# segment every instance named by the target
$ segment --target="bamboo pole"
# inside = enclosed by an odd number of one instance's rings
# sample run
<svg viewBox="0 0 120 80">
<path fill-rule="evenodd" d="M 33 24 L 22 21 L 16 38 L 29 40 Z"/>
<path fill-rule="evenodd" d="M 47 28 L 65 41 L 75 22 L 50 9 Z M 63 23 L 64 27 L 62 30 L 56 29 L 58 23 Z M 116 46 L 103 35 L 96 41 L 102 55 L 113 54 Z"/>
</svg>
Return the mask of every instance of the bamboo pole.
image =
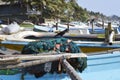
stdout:
<svg viewBox="0 0 120 80">
<path fill-rule="evenodd" d="M 0 65 L 6 65 L 17 64 L 21 62 L 20 60 L 16 58 L 17 59 L 10 59 L 0 60 Z"/>
<path fill-rule="evenodd" d="M 82 80 L 75 70 L 68 62 L 66 59 L 63 59 L 62 62 L 63 67 L 65 68 L 67 73 L 69 74 L 71 79 L 74 80 Z"/>
<path fill-rule="evenodd" d="M 92 34 L 94 31 L 94 26 L 93 21 L 91 25 L 92 25 Z"/>
<path fill-rule="evenodd" d="M 17 58 L 17 59 L 22 60 L 35 60 L 33 61 L 24 62 L 17 64 L 13 65 L 11 64 L 6 65 L 8 64 L 5 65 L 0 65 L 0 69 L 8 69 L 17 68 L 21 68 L 28 67 L 40 64 L 53 61 L 57 61 L 58 60 L 63 56 L 66 58 L 73 58 L 82 57 L 86 57 L 86 55 L 84 54 L 80 54 L 76 55 L 72 54 L 60 54 L 56 55 L 51 55 L 37 56 L 32 56 L 34 55 L 28 56 L 22 56 L 7 58 L 1 58 L 0 61 L 2 62 L 3 61 L 4 62 L 9 60 L 13 60 Z"/>
<path fill-rule="evenodd" d="M 102 27 L 104 30 L 104 20 L 102 18 Z"/>
<path fill-rule="evenodd" d="M 69 27 L 70 25 L 68 21 L 67 27 L 68 31 L 70 30 Z"/>
<path fill-rule="evenodd" d="M 49 58 L 45 58 L 41 60 L 37 60 L 25 62 L 14 65 L 0 65 L 0 69 L 6 69 L 19 68 L 23 68 L 32 66 L 44 63 L 54 61 L 60 60 L 59 59 L 63 56 L 55 57 L 55 54 L 53 59 L 53 57 Z M 77 55 L 72 55 L 74 56 L 69 56 L 72 57 L 77 57 Z M 87 57 L 85 55 L 81 55 L 81 57 Z M 66 55 L 65 57 L 67 58 Z M 30 56 L 30 58 L 31 58 L 31 57 Z M 36 58 L 36 57 L 35 56 L 35 58 Z M 33 57 L 33 59 L 34 59 L 34 58 Z"/>
<path fill-rule="evenodd" d="M 58 21 L 55 26 L 56 26 L 56 30 L 58 30 Z"/>
<path fill-rule="evenodd" d="M 60 53 L 62 54 L 48 55 L 11 55 L 10 57 L 5 55 L 0 55 L 1 59 L 0 57 L 0 61 L 3 61 L 8 60 L 6 61 L 13 59 L 26 60 L 39 60 L 50 59 L 58 57 L 56 58 L 62 58 L 60 57 L 65 56 L 67 58 L 74 58 L 83 57 L 87 57 L 87 55 L 83 53 L 78 53 L 74 54 L 70 53 Z M 44 53 L 43 52 L 43 54 L 44 54 Z"/>
<path fill-rule="evenodd" d="M 59 58 L 55 57 L 57 58 L 47 59 L 41 60 L 37 60 L 26 62 L 21 63 L 14 65 L 0 65 L 0 69 L 8 69 L 21 68 L 30 67 L 36 65 L 42 64 L 48 62 L 59 60 Z"/>
</svg>

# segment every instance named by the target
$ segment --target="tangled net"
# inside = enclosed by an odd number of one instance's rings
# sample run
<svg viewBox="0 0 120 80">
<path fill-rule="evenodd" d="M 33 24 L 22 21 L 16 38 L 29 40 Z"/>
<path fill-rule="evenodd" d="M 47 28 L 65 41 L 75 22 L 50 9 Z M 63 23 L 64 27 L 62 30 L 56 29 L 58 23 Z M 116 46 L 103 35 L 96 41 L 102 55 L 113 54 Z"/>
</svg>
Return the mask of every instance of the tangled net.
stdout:
<svg viewBox="0 0 120 80">
<path fill-rule="evenodd" d="M 69 53 L 77 54 L 75 53 L 79 53 L 81 52 L 79 47 L 73 42 L 70 40 L 66 38 L 58 38 L 54 39 L 48 40 L 43 40 L 35 42 L 30 42 L 28 45 L 24 46 L 23 51 L 22 49 L 22 54 L 36 54 L 40 53 L 39 54 L 43 52 L 46 52 L 47 55 L 47 52 L 51 51 L 55 50 L 54 51 L 58 52 L 59 55 L 61 51 L 62 52 Z M 55 73 L 53 72 L 61 73 L 66 72 L 64 68 L 61 66 L 60 65 L 60 61 L 52 61 L 54 62 L 49 62 L 47 63 L 34 66 L 30 67 L 24 69 L 25 72 L 28 72 L 35 75 L 36 77 L 40 77 L 49 72 L 50 73 Z M 66 60 L 75 68 L 75 69 L 80 71 L 81 73 L 87 66 L 87 59 L 86 57 L 84 58 L 74 58 Z M 59 45 L 59 46 L 56 45 L 60 44 Z"/>
</svg>

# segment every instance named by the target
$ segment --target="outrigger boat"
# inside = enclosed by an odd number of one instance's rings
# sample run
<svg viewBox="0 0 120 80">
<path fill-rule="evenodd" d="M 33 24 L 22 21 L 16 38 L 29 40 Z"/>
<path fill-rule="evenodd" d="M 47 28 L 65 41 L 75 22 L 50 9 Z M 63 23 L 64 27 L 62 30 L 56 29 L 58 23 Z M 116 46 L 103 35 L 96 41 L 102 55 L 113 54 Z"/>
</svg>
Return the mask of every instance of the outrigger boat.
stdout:
<svg viewBox="0 0 120 80">
<path fill-rule="evenodd" d="M 106 72 L 106 74 L 113 72 L 115 73 L 114 77 L 112 78 L 115 79 L 117 74 L 118 73 L 115 69 L 118 69 L 117 71 L 119 71 L 119 69 L 118 66 L 120 65 L 119 60 L 119 50 L 117 53 L 111 50 L 111 52 L 110 52 L 110 50 L 106 52 L 107 54 L 103 54 L 103 51 L 101 55 L 97 55 L 100 54 L 98 51 L 100 50 L 96 50 L 96 53 L 93 55 L 89 54 L 86 54 L 91 56 L 89 56 L 88 57 L 88 61 L 87 59 L 88 66 L 83 73 L 77 72 L 79 74 L 77 75 L 73 68 L 71 70 L 69 63 L 66 62 L 67 57 L 71 57 L 76 58 L 81 57 L 81 61 L 83 56 L 86 59 L 87 56 L 83 54 L 82 56 L 81 52 L 83 52 L 85 51 L 81 49 L 83 48 L 81 47 L 85 47 L 86 48 L 85 52 L 88 48 L 88 47 L 97 48 L 104 48 L 108 50 L 109 49 L 118 48 L 120 47 L 118 43 L 120 42 L 118 41 L 113 41 L 113 36 L 114 32 L 112 32 L 109 34 L 104 36 L 107 36 L 106 40 L 105 37 L 98 37 L 98 35 L 96 34 L 90 35 L 86 35 L 88 36 L 90 36 L 86 38 L 93 39 L 89 37 L 91 37 L 92 36 L 94 40 L 94 38 L 98 39 L 105 39 L 105 42 L 94 42 L 96 41 L 90 42 L 92 41 L 88 42 L 87 40 L 87 42 L 80 40 L 82 41 L 74 41 L 72 42 L 76 43 L 77 47 L 79 46 L 81 50 L 81 51 L 80 54 L 60 54 L 60 56 L 58 51 L 57 53 L 59 54 L 57 55 L 54 54 L 52 55 L 47 54 L 43 56 L 35 54 L 36 55 L 22 55 L 17 53 L 9 54 L 4 54 L 0 55 L 1 58 L 0 59 L 1 64 L 0 68 L 1 74 L 5 73 L 5 74 L 0 76 L 1 79 L 5 79 L 6 76 L 7 80 L 10 78 L 15 79 L 21 78 L 22 79 L 29 79 L 27 78 L 35 79 L 35 77 L 31 76 L 32 72 L 29 70 L 36 71 L 34 72 L 38 71 L 38 68 L 34 67 L 31 67 L 31 65 L 33 66 L 34 64 L 37 65 L 43 63 L 60 59 L 60 60 L 65 67 L 66 71 L 67 70 L 69 71 L 67 73 L 71 76 L 69 78 L 65 73 L 61 75 L 63 77 L 59 79 L 58 74 L 54 73 L 54 74 L 49 74 L 49 73 L 45 75 L 44 76 L 40 73 L 34 74 L 36 77 L 41 76 L 39 79 L 52 79 L 55 77 L 58 79 L 56 80 L 63 79 L 67 79 L 69 80 L 71 78 L 72 80 L 76 80 L 89 79 L 91 76 L 92 78 L 91 79 L 95 79 L 94 76 L 92 76 L 91 75 L 91 74 L 95 74 L 98 76 L 97 79 L 99 78 L 101 80 L 101 76 L 99 76 L 99 74 L 103 69 L 102 67 L 106 68 L 109 70 L 104 69 L 107 71 L 103 71 L 101 72 Z M 14 45 L 15 45 L 13 49 L 22 49 L 20 51 L 24 50 L 23 49 L 23 45 L 24 46 L 30 43 L 31 43 L 32 40 L 31 39 L 23 39 L 26 38 L 28 36 L 27 34 L 23 36 L 23 35 L 21 36 L 17 34 L 16 37 L 14 33 L 14 35 L 9 35 L 2 37 L 4 40 L 5 41 L 1 41 L 1 49 L 1 53 L 4 53 L 6 51 L 9 53 L 10 53 L 5 47 L 7 47 L 9 43 L 9 47 L 11 47 Z M 31 74 L 26 74 L 28 75 L 23 77 L 23 74 L 19 73 L 20 71 L 21 73 L 21 69 L 18 68 L 24 68 L 26 69 L 23 71 L 30 71 Z M 39 66 L 39 69 L 45 69 L 46 71 L 50 71 L 49 70 L 48 66 L 45 67 L 45 65 L 49 65 L 51 63 L 48 63 L 44 65 L 44 68 L 43 67 L 41 68 Z M 55 36 L 59 34 L 51 33 L 51 37 L 52 39 L 54 38 L 58 38 L 62 36 Z M 47 36 L 50 35 L 50 33 L 44 35 L 44 40 L 46 39 L 45 35 Z M 105 80 L 109 78 L 111 78 L 111 76 L 108 76 L 104 78 Z M 85 39 L 85 38 L 81 38 L 84 37 L 86 36 L 84 34 L 83 36 L 79 38 Z M 68 36 L 70 34 L 66 34 L 62 37 Z M 118 35 L 114 35 L 117 36 L 116 39 L 119 39 L 119 37 Z M 69 74 L 72 70 L 74 72 L 71 74 Z M 37 34 L 36 32 L 36 37 L 37 35 L 39 36 L 41 34 Z M 108 66 L 112 66 L 112 68 L 108 68 Z M 25 47 L 29 50 L 30 47 Z M 4 47 L 2 47 L 2 46 L 6 44 L 6 46 Z M 89 49 L 90 50 L 92 53 L 95 52 L 95 51 L 92 51 Z M 8 76 L 8 74 L 13 74 L 15 75 L 10 75 Z M 26 60 L 30 61 L 31 62 L 26 62 Z M 111 53 L 112 52 L 114 54 L 108 54 L 109 53 Z M 88 75 L 90 76 L 90 77 L 85 77 Z M 19 44 L 19 47 L 17 48 L 16 45 L 18 46 Z M 3 70 L 3 69 L 7 69 L 8 70 Z M 31 35 L 34 35 L 31 33 L 30 31 Z M 46 40 L 48 40 L 48 37 L 47 38 Z M 34 42 L 35 40 L 35 39 L 33 40 Z M 76 50 L 77 49 L 73 50 L 76 51 Z M 99 54 L 95 55 L 97 53 Z M 80 63 L 83 64 L 83 63 L 84 62 Z M 30 65 L 30 68 L 27 68 L 29 67 Z M 29 32 L 24 32 L 27 33 Z M 74 34 L 73 36 L 75 37 Z M 48 56 L 48 55 L 49 55 L 49 59 Z M 54 69 L 53 66 L 52 68 Z M 78 35 L 80 36 L 82 35 Z M 71 37 L 70 35 L 69 37 Z M 100 41 L 102 40 L 98 40 Z M 34 46 L 36 46 L 35 44 Z M 46 58 L 44 57 L 46 56 Z M 32 58 L 32 62 L 31 60 Z M 34 61 L 35 59 L 35 63 Z M 28 67 L 26 68 L 24 67 Z M 7 75 L 5 75 L 6 73 Z M 56 75 L 54 76 L 52 75 Z M 81 74 L 81 78 L 80 76 Z M 118 77 L 117 79 L 119 79 Z M 114 67 L 114 70 L 113 68 Z M 57 75 L 57 78 L 56 76 Z"/>
<path fill-rule="evenodd" d="M 94 52 L 107 50 L 116 48 L 120 48 L 119 43 L 119 41 L 114 41 L 111 43 L 110 41 L 109 43 L 104 41 L 104 38 L 103 37 L 99 38 L 97 37 L 99 36 L 93 35 L 88 35 L 88 37 L 86 37 L 82 35 L 81 36 L 81 41 L 79 40 L 78 42 L 77 37 L 73 36 L 70 37 L 69 38 L 73 39 L 75 39 L 74 42 L 80 47 L 82 52 Z M 28 39 L 23 38 L 28 36 L 24 36 L 26 35 L 20 37 L 19 35 L 14 35 L 10 36 L 12 35 L 8 36 L 5 38 L 5 36 L 3 42 L 2 40 L 0 44 L 1 48 L 6 48 L 13 49 L 21 51 L 25 45 L 26 45 L 30 42 L 36 41 L 44 39 L 45 40 L 46 38 L 46 40 L 50 39 L 50 36 L 48 39 L 48 36 L 45 37 L 44 35 L 44 38 L 34 39 L 30 39 L 26 38 Z M 118 38 L 115 40 L 119 40 L 119 35 Z M 98 41 L 95 41 L 95 39 L 97 40 L 98 38 Z M 52 36 L 51 39 L 54 39 Z M 25 33 L 29 33 L 27 32 L 29 31 L 25 32 Z M 68 36 L 65 37 L 67 38 L 69 37 Z M 48 33 L 49 35 L 51 34 L 49 33 Z M 87 41 L 84 40 L 87 39 Z M 33 35 L 31 32 L 30 33 Z M 79 36 L 78 38 L 80 39 Z M 51 35 L 53 35 L 52 33 Z M 93 38 L 90 38 L 91 37 Z M 94 41 L 91 41 L 92 40 Z"/>
<path fill-rule="evenodd" d="M 5 47 L 11 49 L 13 49 L 21 51 L 25 45 L 26 45 L 30 42 L 42 40 L 46 40 L 51 39 L 60 38 L 62 37 L 70 39 L 74 41 L 80 48 L 82 52 L 87 52 L 85 53 L 93 52 L 102 51 L 111 49 L 120 48 L 119 43 L 120 45 L 119 39 L 120 41 L 120 34 L 115 34 L 114 30 L 111 29 L 111 25 L 110 28 L 106 29 L 106 33 L 104 34 L 88 34 L 87 31 L 83 30 L 83 33 L 79 32 L 79 31 L 75 33 L 76 32 L 70 31 L 72 32 L 67 32 L 67 33 L 63 31 L 63 32 L 58 33 L 50 32 L 41 32 L 27 31 L 17 32 L 19 33 L 8 35 L 0 35 L 1 40 L 1 44 L 0 44 L 3 48 Z"/>
<path fill-rule="evenodd" d="M 46 80 L 44 79 L 48 80 L 52 80 L 55 79 L 59 80 L 63 79 L 61 80 L 67 80 L 65 79 L 70 80 L 87 80 L 89 79 L 94 80 L 98 79 L 96 80 L 107 80 L 107 79 L 111 80 L 120 79 L 119 74 L 118 74 L 120 70 L 119 66 L 120 64 L 120 53 L 119 51 L 120 49 L 116 50 L 111 50 L 104 52 L 101 53 L 99 52 L 92 54 L 87 54 L 87 56 L 80 54 L 75 54 L 75 55 L 73 54 L 74 58 L 75 56 L 76 55 L 78 58 L 78 55 L 81 57 L 87 57 L 87 67 L 82 73 L 78 72 L 76 73 L 78 74 L 74 76 L 78 76 L 73 78 L 69 77 L 66 73 L 59 74 L 55 73 L 52 74 L 48 73 L 41 77 L 37 78 L 32 74 L 28 74 L 27 72 L 27 74 L 23 76 L 22 73 L 18 73 L 21 72 L 17 69 L 13 69 L 13 71 L 12 71 L 9 69 L 8 68 L 6 72 L 4 72 L 5 74 L 0 76 L 0 79 L 7 80 L 15 79 L 18 80 L 22 79 L 27 80 Z M 22 56 L 18 55 L 0 55 L 1 58 L 0 59 L 1 63 L 2 61 L 6 61 L 5 62 L 9 60 L 9 61 L 10 62 L 6 63 L 7 64 L 12 61 L 12 62 L 15 61 L 14 62 L 18 61 L 19 62 L 18 59 L 23 60 L 24 58 L 24 60 L 28 59 L 27 60 L 31 58 L 34 59 L 36 56 L 37 58 L 35 59 L 42 59 L 44 58 L 45 60 L 46 55 L 41 56 L 39 55 L 20 55 Z M 52 59 L 55 55 L 52 56 L 50 55 L 51 56 L 48 55 L 47 57 L 52 57 Z M 6 68 L 15 67 L 10 65 Z M 3 66 L 5 67 L 0 67 L 0 68 L 4 68 L 4 69 L 7 67 Z M 59 56 L 60 58 L 60 55 L 56 55 L 58 57 Z M 3 71 L 1 70 L 0 70 L 1 73 Z M 69 54 L 68 54 L 69 56 L 71 55 Z M 14 60 L 15 59 L 16 59 L 18 60 Z M 115 74 L 110 74 L 113 73 Z M 19 64 L 21 63 L 17 63 Z M 33 67 L 32 69 L 34 69 Z M 96 74 L 96 78 L 95 76 Z M 106 75 L 105 77 L 104 75 L 105 75 Z M 103 79 L 103 75 L 104 77 Z M 78 78 L 76 77 L 80 77 Z M 17 58 L 14 58 L 15 57 Z"/>
<path fill-rule="evenodd" d="M 21 78 L 22 79 L 24 79 L 24 75 L 27 73 L 29 73 L 35 75 L 36 78 L 41 77 L 48 73 L 54 74 L 55 72 L 58 73 L 63 73 L 67 72 L 70 76 L 72 80 L 74 79 L 78 80 L 82 80 L 81 79 L 78 74 L 77 74 L 75 70 L 79 70 L 77 71 L 81 72 L 86 68 L 87 64 L 86 59 L 87 61 L 86 55 L 78 52 L 80 52 L 80 51 L 78 47 L 71 41 L 69 39 L 61 38 L 62 39 L 57 39 L 50 41 L 52 40 L 47 40 L 36 42 L 32 42 L 27 45 L 20 53 L 17 53 L 15 50 L 13 53 L 8 50 L 0 52 L 3 54 L 1 55 L 0 56 L 0 71 L 1 75 L 11 75 L 18 74 L 22 73 Z M 66 44 L 67 45 L 70 45 L 71 48 L 67 48 Z M 58 50 L 62 50 L 62 52 L 58 52 Z M 61 46 L 59 43 L 59 42 L 63 44 Z M 9 54 L 5 53 L 8 52 Z M 52 42 L 52 46 L 51 44 Z M 58 46 L 59 44 L 59 48 Z M 69 49 L 69 53 L 68 51 Z M 34 55 L 35 54 L 37 55 Z"/>
</svg>

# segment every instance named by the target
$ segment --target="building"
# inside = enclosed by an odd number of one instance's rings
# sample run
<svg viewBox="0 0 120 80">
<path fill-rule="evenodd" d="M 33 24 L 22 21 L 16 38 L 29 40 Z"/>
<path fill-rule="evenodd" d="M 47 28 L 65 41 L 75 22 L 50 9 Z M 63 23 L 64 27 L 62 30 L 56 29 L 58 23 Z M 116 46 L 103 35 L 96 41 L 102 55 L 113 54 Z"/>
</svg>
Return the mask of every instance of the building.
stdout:
<svg viewBox="0 0 120 80">
<path fill-rule="evenodd" d="M 14 4 L 7 3 L 3 2 L 0 0 L 0 20 L 4 20 L 9 22 L 10 21 L 15 20 L 19 21 L 28 20 L 30 15 L 33 14 L 41 15 L 40 14 L 40 12 L 39 11 L 31 10 L 27 4 L 27 6 L 19 3 L 20 2 L 18 2 Z"/>
</svg>

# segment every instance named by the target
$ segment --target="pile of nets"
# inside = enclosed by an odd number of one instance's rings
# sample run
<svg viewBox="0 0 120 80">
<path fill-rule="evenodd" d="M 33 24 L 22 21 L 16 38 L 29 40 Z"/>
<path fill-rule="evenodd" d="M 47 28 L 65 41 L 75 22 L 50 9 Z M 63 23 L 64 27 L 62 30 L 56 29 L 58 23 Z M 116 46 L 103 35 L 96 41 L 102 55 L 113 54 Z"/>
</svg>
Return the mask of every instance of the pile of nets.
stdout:
<svg viewBox="0 0 120 80">
<path fill-rule="evenodd" d="M 68 39 L 64 38 L 55 38 L 57 39 L 43 40 L 35 42 L 30 42 L 28 45 L 24 46 L 23 51 L 22 49 L 22 54 L 36 54 L 40 53 L 39 54 L 43 52 L 46 52 L 47 55 L 47 52 L 51 51 L 55 50 L 53 51 L 59 52 L 56 54 L 60 54 L 60 52 L 71 53 L 76 54 L 74 53 L 79 53 L 81 52 L 80 49 L 75 43 Z M 28 72 L 35 75 L 37 77 L 43 76 L 45 74 L 49 72 L 50 73 L 55 73 L 53 72 L 61 73 L 65 72 L 65 69 L 61 66 L 60 65 L 60 61 L 52 61 L 54 62 L 49 62 L 47 63 L 34 66 L 30 67 L 24 69 L 25 72 Z M 75 69 L 80 71 L 81 73 L 87 66 L 87 59 L 86 57 L 84 58 L 76 58 L 68 59 L 68 61 Z M 60 46 L 58 47 L 55 45 L 59 44 Z"/>
</svg>

